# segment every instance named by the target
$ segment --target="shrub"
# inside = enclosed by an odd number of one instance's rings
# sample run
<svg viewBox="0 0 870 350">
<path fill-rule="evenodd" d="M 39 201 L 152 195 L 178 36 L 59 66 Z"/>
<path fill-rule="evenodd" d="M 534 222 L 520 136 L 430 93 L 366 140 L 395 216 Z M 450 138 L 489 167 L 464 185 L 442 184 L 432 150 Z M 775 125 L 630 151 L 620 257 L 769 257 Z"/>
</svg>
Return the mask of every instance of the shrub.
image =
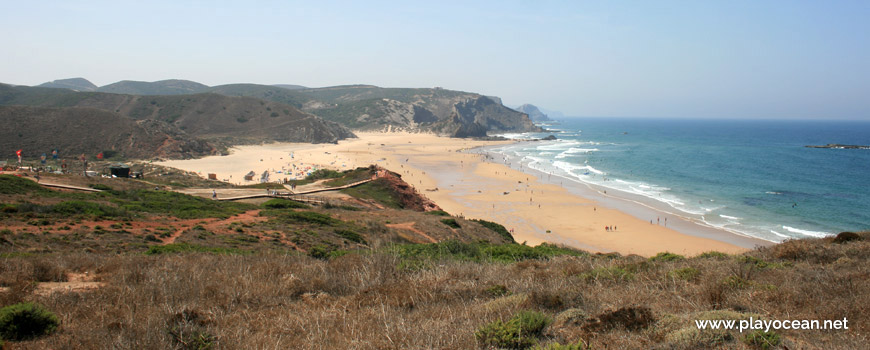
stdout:
<svg viewBox="0 0 870 350">
<path fill-rule="evenodd" d="M 698 254 L 698 258 L 707 259 L 724 259 L 729 257 L 729 255 L 728 254 L 716 251 L 708 251 L 710 252 L 705 252 L 699 255 Z"/>
<path fill-rule="evenodd" d="M 834 238 L 832 242 L 835 243 L 840 243 L 840 244 L 852 241 L 855 241 L 862 240 L 861 236 L 853 232 L 841 232 Z"/>
<path fill-rule="evenodd" d="M 701 272 L 695 268 L 689 267 L 684 268 L 673 270 L 668 273 L 668 276 L 678 279 L 690 281 L 696 279 Z"/>
<path fill-rule="evenodd" d="M 539 312 L 529 311 L 522 311 L 506 322 L 499 320 L 486 325 L 475 332 L 475 336 L 482 345 L 499 348 L 518 349 L 525 349 L 530 347 L 535 344 L 537 338 L 542 332 L 544 328 L 552 322 L 551 318 Z"/>
<path fill-rule="evenodd" d="M 95 189 L 105 191 L 111 191 L 114 189 L 109 186 L 102 184 L 90 184 L 89 187 Z"/>
<path fill-rule="evenodd" d="M 342 229 L 338 229 L 334 232 L 341 237 L 354 242 L 363 244 L 367 244 L 366 240 L 360 235 L 354 231 Z"/>
<path fill-rule="evenodd" d="M 449 219 L 442 219 L 441 222 L 446 225 L 453 228 L 458 229 L 462 227 L 457 223 L 455 219 L 451 218 L 447 218 Z"/>
<path fill-rule="evenodd" d="M 515 239 L 510 233 L 503 225 L 493 222 L 483 220 L 475 219 L 477 220 L 472 220 L 497 233 L 505 239 L 509 243 L 516 243 Z"/>
<path fill-rule="evenodd" d="M 675 254 L 668 252 L 662 252 L 653 257 L 649 258 L 649 261 L 658 262 L 667 262 L 683 260 L 685 258 L 681 255 Z"/>
<path fill-rule="evenodd" d="M 781 337 L 777 333 L 773 332 L 766 332 L 759 330 L 755 330 L 746 335 L 743 340 L 746 344 L 756 348 L 765 350 L 772 349 L 778 346 L 781 342 Z"/>
<path fill-rule="evenodd" d="M 545 346 L 537 346 L 532 349 L 537 350 L 580 350 L 591 349 L 585 345 L 582 341 L 580 341 L 574 344 L 565 344 L 565 345 L 557 343 L 552 343 Z"/>
<path fill-rule="evenodd" d="M 619 281 L 626 280 L 630 280 L 634 278 L 634 274 L 619 266 L 611 266 L 609 267 L 604 267 L 596 268 L 586 273 L 581 274 L 580 278 L 587 281 L 596 280 L 614 280 Z"/>
<path fill-rule="evenodd" d="M 451 215 L 447 212 L 442 210 L 432 210 L 424 213 L 428 215 L 441 216 L 449 216 Z"/>
<path fill-rule="evenodd" d="M 302 209 L 311 208 L 308 205 L 295 201 L 277 198 L 267 201 L 261 205 L 266 208 L 277 209 L 290 209 L 288 208 L 297 209 Z"/>
<path fill-rule="evenodd" d="M 342 221 L 335 219 L 328 215 L 309 211 L 300 211 L 298 212 L 290 212 L 282 213 L 277 217 L 282 221 L 294 223 L 305 223 L 326 226 L 334 226 Z"/>
<path fill-rule="evenodd" d="M 487 294 L 494 297 L 498 297 L 506 295 L 510 293 L 508 289 L 505 285 L 499 284 L 491 286 L 485 290 L 486 294 Z"/>
<path fill-rule="evenodd" d="M 592 321 L 583 326 L 583 329 L 591 331 L 603 331 L 618 328 L 623 328 L 630 331 L 634 331 L 646 328 L 656 321 L 650 308 L 646 307 L 623 307 L 617 310 L 603 313 L 599 315 Z"/>
<path fill-rule="evenodd" d="M 60 323 L 58 317 L 49 311 L 38 305 L 31 303 L 21 303 L 3 307 L 0 311 L 0 338 L 15 341 L 27 340 L 50 334 L 56 330 Z"/>
</svg>

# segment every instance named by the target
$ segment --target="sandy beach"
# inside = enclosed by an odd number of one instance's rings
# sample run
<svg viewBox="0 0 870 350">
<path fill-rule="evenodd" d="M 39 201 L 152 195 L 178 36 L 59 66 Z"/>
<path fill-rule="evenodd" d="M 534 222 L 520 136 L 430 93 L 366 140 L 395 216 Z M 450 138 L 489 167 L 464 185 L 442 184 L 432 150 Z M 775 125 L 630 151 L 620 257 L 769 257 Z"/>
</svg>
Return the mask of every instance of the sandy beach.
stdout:
<svg viewBox="0 0 870 350">
<path fill-rule="evenodd" d="M 220 179 L 237 184 L 254 184 L 265 170 L 269 171 L 271 180 L 303 178 L 308 171 L 320 168 L 343 170 L 376 164 L 402 175 L 404 179 L 451 214 L 497 222 L 512 230 L 517 241 L 535 245 L 545 242 L 559 243 L 594 252 L 614 252 L 650 256 L 665 251 L 688 255 L 714 250 L 731 253 L 741 252 L 766 242 L 736 235 L 642 208 L 632 207 L 630 203 L 610 197 L 597 199 L 593 196 L 583 196 L 581 191 L 546 182 L 534 174 L 513 169 L 495 160 L 486 161 L 483 155 L 465 151 L 477 147 L 501 144 L 510 141 L 478 141 L 440 137 L 428 134 L 388 133 L 358 133 L 359 138 L 321 145 L 286 143 L 235 147 L 228 156 L 213 156 L 200 159 L 164 161 L 158 164 L 200 173 L 203 177 L 212 172 Z M 255 174 L 254 181 L 246 182 L 242 178 L 252 170 Z M 605 226 L 616 227 L 612 231 L 605 230 Z M 668 221 L 667 227 L 662 223 L 666 217 Z"/>
</svg>

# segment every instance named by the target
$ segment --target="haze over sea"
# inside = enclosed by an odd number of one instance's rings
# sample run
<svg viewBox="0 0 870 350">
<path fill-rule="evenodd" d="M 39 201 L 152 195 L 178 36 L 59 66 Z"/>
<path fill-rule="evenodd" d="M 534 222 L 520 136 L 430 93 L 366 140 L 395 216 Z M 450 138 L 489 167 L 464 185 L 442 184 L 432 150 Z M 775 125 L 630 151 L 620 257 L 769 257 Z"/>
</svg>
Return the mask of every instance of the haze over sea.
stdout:
<svg viewBox="0 0 870 350">
<path fill-rule="evenodd" d="M 590 185 L 613 196 L 624 197 L 665 212 L 739 234 L 776 242 L 791 238 L 822 237 L 844 231 L 865 229 L 870 223 L 870 149 L 813 149 L 804 145 L 824 145 L 828 143 L 870 145 L 870 121 L 774 120 L 719 120 L 620 118 L 569 118 L 544 127 L 555 132 L 558 141 L 526 142 L 487 150 L 505 155 L 514 162 L 567 180 Z M 551 133 L 503 135 L 510 138 L 543 138 Z"/>
</svg>

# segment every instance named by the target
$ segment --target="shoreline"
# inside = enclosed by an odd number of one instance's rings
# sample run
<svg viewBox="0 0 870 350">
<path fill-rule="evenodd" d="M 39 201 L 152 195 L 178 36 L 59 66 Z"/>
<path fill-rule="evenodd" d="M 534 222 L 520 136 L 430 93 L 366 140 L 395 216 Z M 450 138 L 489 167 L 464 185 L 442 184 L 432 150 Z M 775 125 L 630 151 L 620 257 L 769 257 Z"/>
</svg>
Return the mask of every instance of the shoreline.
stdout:
<svg viewBox="0 0 870 350">
<path fill-rule="evenodd" d="M 752 249 L 759 245 L 764 246 L 778 243 L 712 226 L 689 217 L 664 209 L 655 201 L 643 196 L 610 188 L 602 187 L 595 184 L 576 180 L 560 174 L 548 174 L 541 170 L 533 168 L 524 163 L 521 171 L 537 175 L 540 180 L 552 184 L 559 184 L 578 196 L 596 201 L 602 205 L 624 212 L 642 220 L 659 220 L 663 218 L 671 218 L 670 222 L 666 221 L 655 223 L 675 230 L 684 234 L 723 241 L 749 249 Z M 511 168 L 516 169 L 514 162 L 522 163 L 522 160 L 511 156 Z M 478 149 L 479 151 L 490 152 L 489 145 Z M 552 175 L 552 178 L 544 179 L 547 175 Z M 502 153 L 492 152 L 497 154 L 509 157 Z M 520 140 L 520 142 L 530 142 L 527 140 Z M 607 193 L 608 189 L 612 193 Z"/>
<path fill-rule="evenodd" d="M 581 184 L 565 186 L 541 181 L 542 176 L 513 169 L 504 164 L 484 161 L 483 156 L 472 149 L 481 147 L 511 144 L 518 141 L 481 141 L 440 137 L 430 134 L 358 132 L 358 139 L 341 140 L 338 144 L 314 144 L 276 143 L 254 146 L 237 146 L 229 156 L 214 156 L 192 160 L 172 160 L 158 164 L 196 172 L 205 177 L 210 173 L 216 173 L 219 179 L 230 179 L 232 183 L 243 184 L 242 175 L 254 170 L 256 181 L 265 169 L 280 177 L 287 176 L 287 170 L 318 166 L 340 170 L 375 164 L 402 175 L 404 180 L 451 214 L 497 222 L 512 230 L 516 240 L 534 245 L 546 242 L 562 244 L 593 252 L 613 252 L 651 256 L 664 251 L 687 255 L 693 255 L 713 250 L 729 253 L 743 252 L 757 245 L 765 245 L 766 241 L 747 239 L 729 232 L 713 228 L 700 229 L 699 224 L 673 218 L 669 227 L 654 225 L 641 218 L 649 215 L 613 196 L 596 196 L 593 188 L 582 191 Z M 616 230 L 607 231 L 604 226 L 616 226 Z"/>
</svg>

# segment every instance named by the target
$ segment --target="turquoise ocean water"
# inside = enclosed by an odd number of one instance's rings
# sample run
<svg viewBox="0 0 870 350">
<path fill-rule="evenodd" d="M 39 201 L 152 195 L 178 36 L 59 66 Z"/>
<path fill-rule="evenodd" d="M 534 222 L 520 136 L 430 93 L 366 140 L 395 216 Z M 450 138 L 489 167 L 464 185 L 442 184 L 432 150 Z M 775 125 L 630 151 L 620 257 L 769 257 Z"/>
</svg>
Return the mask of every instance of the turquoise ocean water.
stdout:
<svg viewBox="0 0 870 350">
<path fill-rule="evenodd" d="M 681 216 L 702 224 L 753 237 L 775 242 L 790 238 L 821 237 L 844 231 L 870 229 L 870 149 L 812 149 L 803 146 L 832 143 L 870 145 L 870 122 L 844 121 L 748 120 L 705 120 L 626 118 L 571 118 L 544 126 L 550 133 L 506 134 L 511 138 L 541 138 L 553 133 L 558 141 L 525 142 L 487 149 L 491 153 L 501 154 L 513 162 L 568 181 L 592 185 L 597 190 L 607 190 L 609 195 L 643 198 L 642 203 L 663 212 Z"/>
</svg>

